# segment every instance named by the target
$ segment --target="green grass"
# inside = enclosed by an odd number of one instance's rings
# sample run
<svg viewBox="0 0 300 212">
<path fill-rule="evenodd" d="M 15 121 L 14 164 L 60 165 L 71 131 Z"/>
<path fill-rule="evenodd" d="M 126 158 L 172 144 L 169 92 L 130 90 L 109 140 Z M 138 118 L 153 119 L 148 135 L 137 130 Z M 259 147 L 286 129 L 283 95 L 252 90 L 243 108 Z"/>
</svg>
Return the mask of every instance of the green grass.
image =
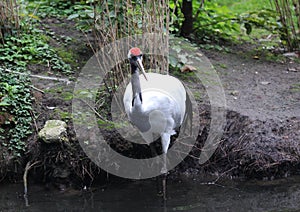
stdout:
<svg viewBox="0 0 300 212">
<path fill-rule="evenodd" d="M 219 4 L 221 6 L 226 6 L 232 11 L 236 13 L 243 13 L 260 10 L 265 9 L 271 9 L 272 7 L 269 0 L 238 0 L 234 1 L 230 0 L 213 0 L 213 2 L 215 2 Z"/>
</svg>

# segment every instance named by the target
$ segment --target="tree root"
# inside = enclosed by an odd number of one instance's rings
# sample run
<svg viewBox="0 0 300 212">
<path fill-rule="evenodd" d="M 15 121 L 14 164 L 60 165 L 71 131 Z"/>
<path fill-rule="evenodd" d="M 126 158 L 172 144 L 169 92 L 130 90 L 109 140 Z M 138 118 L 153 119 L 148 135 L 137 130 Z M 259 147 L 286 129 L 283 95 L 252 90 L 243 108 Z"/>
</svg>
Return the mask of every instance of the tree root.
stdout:
<svg viewBox="0 0 300 212">
<path fill-rule="evenodd" d="M 28 162 L 27 162 L 24 172 L 23 176 L 24 190 L 24 195 L 25 205 L 28 206 L 29 206 L 28 197 L 28 192 L 27 179 L 28 171 L 35 165 L 41 161 L 35 161 L 35 162 L 31 164 L 31 161 L 30 161 Z"/>
</svg>

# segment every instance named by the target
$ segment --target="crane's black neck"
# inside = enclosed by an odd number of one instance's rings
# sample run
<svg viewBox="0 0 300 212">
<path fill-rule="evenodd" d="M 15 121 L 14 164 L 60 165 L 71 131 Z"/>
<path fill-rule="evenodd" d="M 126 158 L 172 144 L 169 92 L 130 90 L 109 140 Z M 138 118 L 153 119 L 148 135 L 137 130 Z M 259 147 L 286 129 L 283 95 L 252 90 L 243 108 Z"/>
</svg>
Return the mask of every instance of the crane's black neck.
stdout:
<svg viewBox="0 0 300 212">
<path fill-rule="evenodd" d="M 131 75 L 132 93 L 132 106 L 137 106 L 142 104 L 142 97 L 140 81 L 139 76 L 139 70 L 137 66 L 133 63 L 131 61 Z"/>
</svg>

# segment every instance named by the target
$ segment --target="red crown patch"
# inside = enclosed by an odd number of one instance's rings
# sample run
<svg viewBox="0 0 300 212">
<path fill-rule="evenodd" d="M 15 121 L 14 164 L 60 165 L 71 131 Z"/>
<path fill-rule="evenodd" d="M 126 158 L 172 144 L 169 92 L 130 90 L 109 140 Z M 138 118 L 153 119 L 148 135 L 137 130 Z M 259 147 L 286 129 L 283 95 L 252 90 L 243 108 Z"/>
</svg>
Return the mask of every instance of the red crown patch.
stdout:
<svg viewBox="0 0 300 212">
<path fill-rule="evenodd" d="M 130 49 L 130 53 L 135 56 L 138 56 L 142 54 L 140 49 L 136 47 Z"/>
</svg>

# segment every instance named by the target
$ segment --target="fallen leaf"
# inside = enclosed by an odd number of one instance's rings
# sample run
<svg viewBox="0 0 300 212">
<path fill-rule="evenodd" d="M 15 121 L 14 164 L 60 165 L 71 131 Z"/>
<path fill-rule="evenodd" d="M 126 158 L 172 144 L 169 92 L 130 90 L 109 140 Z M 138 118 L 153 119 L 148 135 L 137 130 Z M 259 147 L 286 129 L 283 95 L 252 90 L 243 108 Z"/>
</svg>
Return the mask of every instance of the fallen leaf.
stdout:
<svg viewBox="0 0 300 212">
<path fill-rule="evenodd" d="M 181 68 L 181 72 L 190 72 L 198 70 L 193 66 L 189 65 L 185 65 Z"/>
<path fill-rule="evenodd" d="M 198 53 L 196 53 L 197 56 L 202 57 L 203 55 L 204 54 Z"/>
</svg>

